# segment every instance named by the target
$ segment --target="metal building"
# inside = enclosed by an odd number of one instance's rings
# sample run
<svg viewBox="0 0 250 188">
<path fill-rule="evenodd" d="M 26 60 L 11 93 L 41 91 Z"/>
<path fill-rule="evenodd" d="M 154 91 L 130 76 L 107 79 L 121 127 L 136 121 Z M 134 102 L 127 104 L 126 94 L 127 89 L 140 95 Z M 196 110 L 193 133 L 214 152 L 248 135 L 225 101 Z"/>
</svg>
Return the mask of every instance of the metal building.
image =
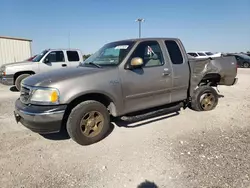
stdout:
<svg viewBox="0 0 250 188">
<path fill-rule="evenodd" d="M 27 59 L 32 56 L 32 52 L 31 47 L 32 40 L 20 38 L 8 37 L 4 36 L 0 36 L 0 66 L 3 64 L 7 63 L 23 61 L 23 60 Z"/>
</svg>

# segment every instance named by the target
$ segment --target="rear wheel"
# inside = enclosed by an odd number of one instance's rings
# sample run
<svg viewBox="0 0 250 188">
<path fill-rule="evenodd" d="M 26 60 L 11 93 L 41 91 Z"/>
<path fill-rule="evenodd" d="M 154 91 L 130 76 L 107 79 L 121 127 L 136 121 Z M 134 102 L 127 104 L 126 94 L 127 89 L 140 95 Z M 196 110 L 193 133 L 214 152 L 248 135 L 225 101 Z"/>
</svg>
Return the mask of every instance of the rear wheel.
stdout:
<svg viewBox="0 0 250 188">
<path fill-rule="evenodd" d="M 68 119 L 67 124 L 67 130 L 70 137 L 76 142 L 81 145 L 89 145 L 97 142 L 104 138 L 108 132 L 110 127 L 110 116 L 106 107 L 102 104 L 96 101 L 90 100 L 89 101 L 85 101 L 76 106 L 71 112 Z"/>
<path fill-rule="evenodd" d="M 22 80 L 30 76 L 30 74 L 22 74 L 18 76 L 15 81 L 15 85 L 17 90 L 20 91 L 21 87 L 21 84 Z"/>
<path fill-rule="evenodd" d="M 191 109 L 195 110 L 196 111 L 210 111 L 214 109 L 217 106 L 218 102 L 218 98 L 219 98 L 217 93 L 216 90 L 209 86 L 202 86 L 198 88 L 194 91 L 194 94 L 192 98 L 191 105 Z"/>
<path fill-rule="evenodd" d="M 249 68 L 250 66 L 250 64 L 248 62 L 244 62 L 243 65 L 244 68 Z"/>
</svg>

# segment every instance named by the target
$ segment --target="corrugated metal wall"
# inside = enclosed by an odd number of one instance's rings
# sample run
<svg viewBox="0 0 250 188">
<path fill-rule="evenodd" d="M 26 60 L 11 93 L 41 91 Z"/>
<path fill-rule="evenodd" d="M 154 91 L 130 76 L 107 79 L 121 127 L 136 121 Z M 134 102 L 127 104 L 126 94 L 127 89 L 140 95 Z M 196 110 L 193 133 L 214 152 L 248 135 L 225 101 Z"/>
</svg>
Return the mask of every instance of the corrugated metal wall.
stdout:
<svg viewBox="0 0 250 188">
<path fill-rule="evenodd" d="M 22 61 L 31 57 L 31 41 L 20 40 L 3 38 L 0 37 L 0 66 L 3 64 L 8 63 Z"/>
</svg>

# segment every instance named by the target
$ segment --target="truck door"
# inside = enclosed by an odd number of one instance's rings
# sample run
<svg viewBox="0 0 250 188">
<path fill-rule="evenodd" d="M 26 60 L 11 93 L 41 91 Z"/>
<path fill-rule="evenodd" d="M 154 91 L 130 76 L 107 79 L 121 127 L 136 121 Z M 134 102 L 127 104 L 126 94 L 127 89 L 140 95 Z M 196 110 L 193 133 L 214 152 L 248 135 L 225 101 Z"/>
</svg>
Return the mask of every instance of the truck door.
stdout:
<svg viewBox="0 0 250 188">
<path fill-rule="evenodd" d="M 189 85 L 189 74 L 190 76 L 188 61 L 186 53 L 180 41 L 174 40 L 165 40 L 165 44 L 166 50 L 168 54 L 169 60 L 167 60 L 171 63 L 172 71 L 173 85 L 171 91 L 171 102 L 182 101 L 182 100 L 187 99 L 187 92 Z"/>
<path fill-rule="evenodd" d="M 41 63 L 39 63 L 39 68 L 41 73 L 42 72 L 55 69 L 66 68 L 68 67 L 68 63 L 69 62 L 65 61 L 65 57 L 63 51 L 59 50 L 57 51 L 52 51 L 47 54 L 43 59 Z"/>
<path fill-rule="evenodd" d="M 143 62 L 143 67 L 131 70 L 125 69 L 122 66 L 121 74 L 124 99 L 125 109 L 130 112 L 144 109 L 161 105 L 166 104 L 170 102 L 170 90 L 172 86 L 172 81 L 170 69 L 168 62 L 164 58 L 162 51 L 164 45 L 155 40 L 151 41 L 146 41 L 140 42 L 131 55 L 126 63 L 130 63 L 133 58 L 138 57 L 142 58 Z"/>
<path fill-rule="evenodd" d="M 80 61 L 80 57 L 78 51 L 77 51 L 70 50 L 66 51 L 66 53 L 70 68 L 71 67 L 75 67 L 79 65 Z"/>
</svg>

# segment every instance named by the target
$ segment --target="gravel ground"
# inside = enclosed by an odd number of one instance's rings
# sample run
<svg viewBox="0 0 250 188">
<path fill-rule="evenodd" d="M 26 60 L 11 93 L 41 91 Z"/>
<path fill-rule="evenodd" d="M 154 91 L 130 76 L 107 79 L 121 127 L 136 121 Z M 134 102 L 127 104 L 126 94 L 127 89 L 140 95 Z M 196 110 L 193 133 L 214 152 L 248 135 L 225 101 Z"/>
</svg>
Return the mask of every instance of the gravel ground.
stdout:
<svg viewBox="0 0 250 188">
<path fill-rule="evenodd" d="M 96 188 L 118 188 L 122 187 L 137 188 L 174 188 L 196 188 L 200 187 L 209 188 L 250 188 L 250 83 L 250 69 L 239 69 L 238 74 L 239 81 L 237 85 L 230 87 L 219 87 L 220 92 L 226 97 L 220 99 L 218 107 L 214 111 L 208 112 L 195 112 L 188 109 L 176 114 L 167 115 L 123 127 L 115 126 L 111 134 L 99 143 L 89 146 L 81 146 L 61 135 L 55 134 L 45 138 L 15 123 L 13 116 L 14 102 L 20 93 L 10 91 L 8 87 L 0 85 L 0 184 L 2 188 L 47 187 L 59 187 L 66 188 L 73 187 Z"/>
</svg>

